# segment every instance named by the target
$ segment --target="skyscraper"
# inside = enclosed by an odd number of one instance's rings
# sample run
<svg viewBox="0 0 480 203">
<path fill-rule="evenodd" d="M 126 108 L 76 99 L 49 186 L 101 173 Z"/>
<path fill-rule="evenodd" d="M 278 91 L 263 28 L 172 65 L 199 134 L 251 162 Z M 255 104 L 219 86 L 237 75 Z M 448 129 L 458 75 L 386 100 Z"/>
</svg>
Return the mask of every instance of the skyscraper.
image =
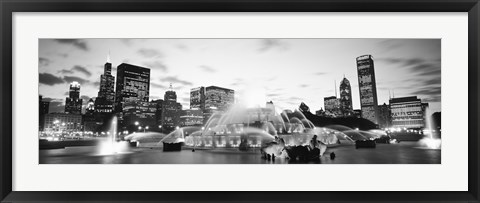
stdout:
<svg viewBox="0 0 480 203">
<path fill-rule="evenodd" d="M 44 129 L 44 121 L 45 115 L 49 113 L 49 103 L 51 102 L 45 101 L 44 102 L 42 96 L 39 96 L 39 131 L 43 131 Z"/>
<path fill-rule="evenodd" d="M 125 63 L 121 63 L 117 68 L 116 94 L 115 101 L 115 112 L 122 112 L 124 103 L 128 101 L 138 101 L 149 102 L 150 74 L 150 69 Z"/>
<path fill-rule="evenodd" d="M 371 121 L 376 124 L 378 124 L 378 117 L 379 117 L 377 96 L 375 75 L 374 70 L 374 63 L 372 55 L 364 55 L 356 58 L 358 75 L 359 88 L 361 109 L 362 113 L 362 117 Z"/>
<path fill-rule="evenodd" d="M 97 123 L 95 120 L 95 103 L 93 99 L 89 99 L 85 110 L 85 114 L 83 116 L 82 121 L 84 129 L 84 131 L 88 132 L 91 131 L 91 132 L 96 131 L 97 127 Z"/>
<path fill-rule="evenodd" d="M 201 109 L 203 112 L 205 109 L 205 87 L 201 86 L 203 87 L 199 87 L 191 89 L 190 94 L 190 109 Z"/>
<path fill-rule="evenodd" d="M 91 98 L 90 98 L 87 104 L 85 112 L 86 115 L 93 115 L 95 111 L 94 102 L 95 101 Z"/>
<path fill-rule="evenodd" d="M 80 99 L 80 85 L 78 82 L 74 81 L 75 82 L 70 83 L 69 92 L 69 97 L 66 98 L 65 107 L 65 113 L 76 114 L 81 114 L 82 106 L 82 99 Z"/>
<path fill-rule="evenodd" d="M 332 96 L 330 97 L 326 97 L 324 98 L 324 102 L 325 114 L 332 117 L 336 117 L 341 115 L 341 109 L 340 111 L 341 106 L 340 99 L 339 100 L 336 96 Z"/>
<path fill-rule="evenodd" d="M 169 90 L 165 92 L 164 99 L 162 107 L 162 128 L 168 131 L 171 130 L 180 125 L 180 118 L 182 111 L 182 105 L 176 101 L 177 98 L 176 93 L 173 89 L 171 84 Z"/>
<path fill-rule="evenodd" d="M 234 104 L 234 90 L 229 89 L 215 86 L 210 86 L 205 88 L 205 108 L 208 109 L 214 109 L 223 111 L 228 109 L 230 106 Z"/>
<path fill-rule="evenodd" d="M 348 79 L 344 77 L 340 84 L 340 101 L 341 109 L 343 116 L 349 116 L 353 114 L 352 98 L 351 87 L 350 83 Z"/>
<path fill-rule="evenodd" d="M 393 98 L 389 100 L 391 112 L 392 127 L 397 128 L 426 128 L 426 117 L 431 115 L 426 115 L 426 108 L 428 107 L 428 103 L 422 103 L 420 99 L 415 96 L 409 97 Z"/>
<path fill-rule="evenodd" d="M 95 112 L 99 114 L 102 114 L 107 115 L 112 113 L 113 111 L 113 106 L 115 98 L 115 93 L 114 88 L 115 78 L 111 73 L 112 67 L 112 63 L 111 65 L 109 57 L 108 55 L 107 61 L 104 66 L 104 72 L 100 77 L 100 87 L 97 98 L 96 97 L 95 104 Z"/>
</svg>

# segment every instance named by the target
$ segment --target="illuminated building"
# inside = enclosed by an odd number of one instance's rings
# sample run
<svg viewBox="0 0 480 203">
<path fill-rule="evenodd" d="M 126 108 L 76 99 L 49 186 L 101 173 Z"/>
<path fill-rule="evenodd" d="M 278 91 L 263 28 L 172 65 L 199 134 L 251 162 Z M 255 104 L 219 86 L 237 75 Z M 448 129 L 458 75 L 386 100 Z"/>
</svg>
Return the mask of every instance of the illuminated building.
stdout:
<svg viewBox="0 0 480 203">
<path fill-rule="evenodd" d="M 190 94 L 190 109 L 201 109 L 202 111 L 205 110 L 205 87 L 199 87 L 191 89 Z"/>
<path fill-rule="evenodd" d="M 332 97 L 325 97 L 324 99 L 324 103 L 325 113 L 327 116 L 336 117 L 341 115 L 341 106 L 340 99 L 339 99 L 334 96 L 330 96 Z"/>
<path fill-rule="evenodd" d="M 391 126 L 391 122 L 392 122 L 390 106 L 384 103 L 383 105 L 379 105 L 378 107 L 379 113 L 378 123 L 380 128 L 388 128 Z"/>
<path fill-rule="evenodd" d="M 426 126 L 425 122 L 426 114 L 425 110 L 429 103 L 422 103 L 420 99 L 415 96 L 410 96 L 412 97 L 393 98 L 389 100 L 391 112 L 392 127 L 397 128 L 425 128 Z"/>
<path fill-rule="evenodd" d="M 182 111 L 182 115 L 180 117 L 180 125 L 183 126 L 199 126 L 203 125 L 203 121 L 204 117 L 203 112 L 201 109 L 187 109 Z"/>
<path fill-rule="evenodd" d="M 93 132 L 96 131 L 97 127 L 97 124 L 95 120 L 95 109 L 94 100 L 92 99 L 90 99 L 87 104 L 85 111 L 85 113 L 83 116 L 83 121 L 84 131 L 89 131 Z"/>
<path fill-rule="evenodd" d="M 203 87 L 192 88 L 190 94 L 190 109 L 199 109 L 203 110 L 205 123 L 210 117 L 212 115 L 217 112 L 221 112 L 227 110 L 230 106 L 234 104 L 234 90 L 229 89 L 215 86 Z"/>
<path fill-rule="evenodd" d="M 51 103 L 47 101 L 43 101 L 42 96 L 39 96 L 39 131 L 43 131 L 44 129 L 44 116 L 49 113 L 49 103 Z"/>
<path fill-rule="evenodd" d="M 175 128 L 180 125 L 180 117 L 182 109 L 182 105 L 176 101 L 177 98 L 176 93 L 173 89 L 171 85 L 169 90 L 165 92 L 164 99 L 162 107 L 162 128 L 167 131 L 173 130 Z"/>
<path fill-rule="evenodd" d="M 114 85 L 115 81 L 115 77 L 111 74 L 112 66 L 109 59 L 110 58 L 108 55 L 107 61 L 104 66 L 104 72 L 100 77 L 100 89 L 99 89 L 97 97 L 94 104 L 95 106 L 95 112 L 100 115 L 103 116 L 107 115 L 112 114 L 115 97 Z"/>
<path fill-rule="evenodd" d="M 134 101 L 149 102 L 150 74 L 150 69 L 125 63 L 121 63 L 117 68 L 116 93 L 115 102 L 115 106 L 116 112 L 121 112 L 123 108 L 124 102 Z"/>
<path fill-rule="evenodd" d="M 378 104 L 376 86 L 376 82 L 374 68 L 374 63 L 372 55 L 364 55 L 356 58 L 358 75 L 359 88 L 361 109 L 362 113 L 362 117 L 371 121 L 376 124 L 378 124 L 378 119 L 379 115 L 378 108 Z"/>
<path fill-rule="evenodd" d="M 80 85 L 79 83 L 74 81 L 74 82 L 71 83 L 69 89 L 69 97 L 66 98 L 65 107 L 65 113 L 76 114 L 81 114 L 82 108 L 82 99 L 80 99 Z"/>
<path fill-rule="evenodd" d="M 156 120 L 156 126 L 159 130 L 160 129 L 163 123 L 162 122 L 162 118 L 163 104 L 163 100 L 161 99 L 157 99 L 159 100 L 154 100 L 151 102 L 155 102 L 156 106 L 155 118 Z"/>
<path fill-rule="evenodd" d="M 157 102 L 153 101 L 149 102 L 139 101 L 128 101 L 124 103 L 123 114 L 123 126 L 129 126 L 128 130 L 131 131 L 135 130 L 135 124 L 136 122 L 143 127 L 149 126 L 150 129 L 154 128 L 157 124 L 156 117 L 157 106 Z"/>
<path fill-rule="evenodd" d="M 234 90 L 229 89 L 215 86 L 210 86 L 205 88 L 205 108 L 208 109 L 214 109 L 223 111 L 228 109 L 233 103 L 234 105 Z"/>
<path fill-rule="evenodd" d="M 82 115 L 78 114 L 60 113 L 48 113 L 50 114 L 45 114 L 45 121 L 44 125 L 46 133 L 47 132 L 55 132 L 64 133 L 75 132 L 79 132 L 83 130 L 81 125 L 82 121 Z"/>
<path fill-rule="evenodd" d="M 353 115 L 352 97 L 351 86 L 349 80 L 344 77 L 340 84 L 340 101 L 341 109 L 343 116 L 349 116 Z"/>
<path fill-rule="evenodd" d="M 94 100 L 92 99 L 90 99 L 87 104 L 85 111 L 85 114 L 88 115 L 93 115 L 95 111 Z"/>
</svg>

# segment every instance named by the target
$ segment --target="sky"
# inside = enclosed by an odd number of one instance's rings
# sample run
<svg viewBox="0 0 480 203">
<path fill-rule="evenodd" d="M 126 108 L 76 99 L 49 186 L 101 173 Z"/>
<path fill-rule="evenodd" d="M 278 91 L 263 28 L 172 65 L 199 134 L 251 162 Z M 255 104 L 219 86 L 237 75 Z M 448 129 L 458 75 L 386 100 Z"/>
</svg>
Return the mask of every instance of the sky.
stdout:
<svg viewBox="0 0 480 203">
<path fill-rule="evenodd" d="M 64 110 L 65 99 L 68 95 L 69 83 L 75 80 L 81 84 L 81 96 L 85 105 L 90 98 L 96 97 L 99 89 L 100 76 L 109 54 L 113 69 L 113 74 L 116 78 L 116 67 L 122 63 L 126 63 L 151 68 L 150 99 L 161 99 L 171 83 L 177 94 L 178 100 L 185 109 L 189 108 L 189 99 L 190 89 L 197 87 L 214 85 L 235 90 L 236 102 L 251 105 L 265 105 L 265 101 L 273 101 L 277 108 L 296 110 L 302 101 L 307 104 L 313 112 L 323 107 L 323 97 L 339 95 L 339 83 L 345 77 L 350 81 L 354 109 L 360 109 L 359 93 L 357 76 L 356 57 L 368 54 L 373 55 L 375 70 L 378 99 L 378 104 L 388 103 L 390 97 L 399 97 L 416 96 L 428 103 L 432 112 L 441 111 L 441 39 L 39 39 L 39 93 L 45 100 L 50 101 L 50 112 L 60 112 Z"/>
</svg>

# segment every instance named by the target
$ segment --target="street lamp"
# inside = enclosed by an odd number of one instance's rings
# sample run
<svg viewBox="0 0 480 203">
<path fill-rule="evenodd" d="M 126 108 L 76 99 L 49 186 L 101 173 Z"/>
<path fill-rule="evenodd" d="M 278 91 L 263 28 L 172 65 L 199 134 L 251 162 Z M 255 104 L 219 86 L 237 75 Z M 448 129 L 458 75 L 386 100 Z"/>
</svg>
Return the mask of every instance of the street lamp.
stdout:
<svg viewBox="0 0 480 203">
<path fill-rule="evenodd" d="M 144 132 L 149 129 L 149 126 L 146 126 L 144 130 Z"/>
<path fill-rule="evenodd" d="M 134 124 L 137 126 L 139 125 L 139 122 L 137 121 L 136 120 Z"/>
</svg>

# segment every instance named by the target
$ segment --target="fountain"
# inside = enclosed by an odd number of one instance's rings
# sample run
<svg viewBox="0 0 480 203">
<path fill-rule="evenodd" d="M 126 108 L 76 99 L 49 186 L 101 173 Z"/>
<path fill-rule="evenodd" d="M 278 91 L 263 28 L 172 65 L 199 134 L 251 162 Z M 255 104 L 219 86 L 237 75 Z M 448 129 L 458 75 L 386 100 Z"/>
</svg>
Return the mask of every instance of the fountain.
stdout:
<svg viewBox="0 0 480 203">
<path fill-rule="evenodd" d="M 278 151 L 279 146 L 273 146 L 281 139 L 285 147 L 306 146 L 310 144 L 311 140 L 315 134 L 319 143 L 320 154 L 323 154 L 328 146 L 345 145 L 353 145 L 356 140 L 340 130 L 316 127 L 301 111 L 297 110 L 292 111 L 290 110 L 278 111 L 274 108 L 251 107 L 247 107 L 240 104 L 236 104 L 224 112 L 215 112 L 207 121 L 203 127 L 181 127 L 160 139 L 156 145 L 159 147 L 166 143 L 182 143 L 187 148 L 197 149 L 212 150 L 216 151 L 223 150 L 249 151 L 262 149 L 268 151 Z M 133 136 L 127 136 L 126 139 L 137 139 Z"/>
<path fill-rule="evenodd" d="M 439 137 L 435 137 L 434 134 L 437 133 L 437 134 L 441 132 L 436 132 L 436 130 L 432 129 L 431 113 L 429 108 L 428 106 L 425 112 L 426 114 L 425 123 L 426 121 L 426 128 L 424 131 L 424 138 L 422 138 L 419 142 L 422 146 L 422 147 L 430 149 L 441 149 L 441 140 Z"/>
<path fill-rule="evenodd" d="M 109 131 L 107 131 L 107 138 L 104 140 L 100 142 L 99 150 L 98 155 L 110 155 L 120 153 L 126 153 L 128 147 L 128 143 L 124 142 L 118 142 L 117 137 L 118 131 L 117 133 L 118 125 L 118 120 L 116 116 L 114 116 L 111 122 Z"/>
</svg>

